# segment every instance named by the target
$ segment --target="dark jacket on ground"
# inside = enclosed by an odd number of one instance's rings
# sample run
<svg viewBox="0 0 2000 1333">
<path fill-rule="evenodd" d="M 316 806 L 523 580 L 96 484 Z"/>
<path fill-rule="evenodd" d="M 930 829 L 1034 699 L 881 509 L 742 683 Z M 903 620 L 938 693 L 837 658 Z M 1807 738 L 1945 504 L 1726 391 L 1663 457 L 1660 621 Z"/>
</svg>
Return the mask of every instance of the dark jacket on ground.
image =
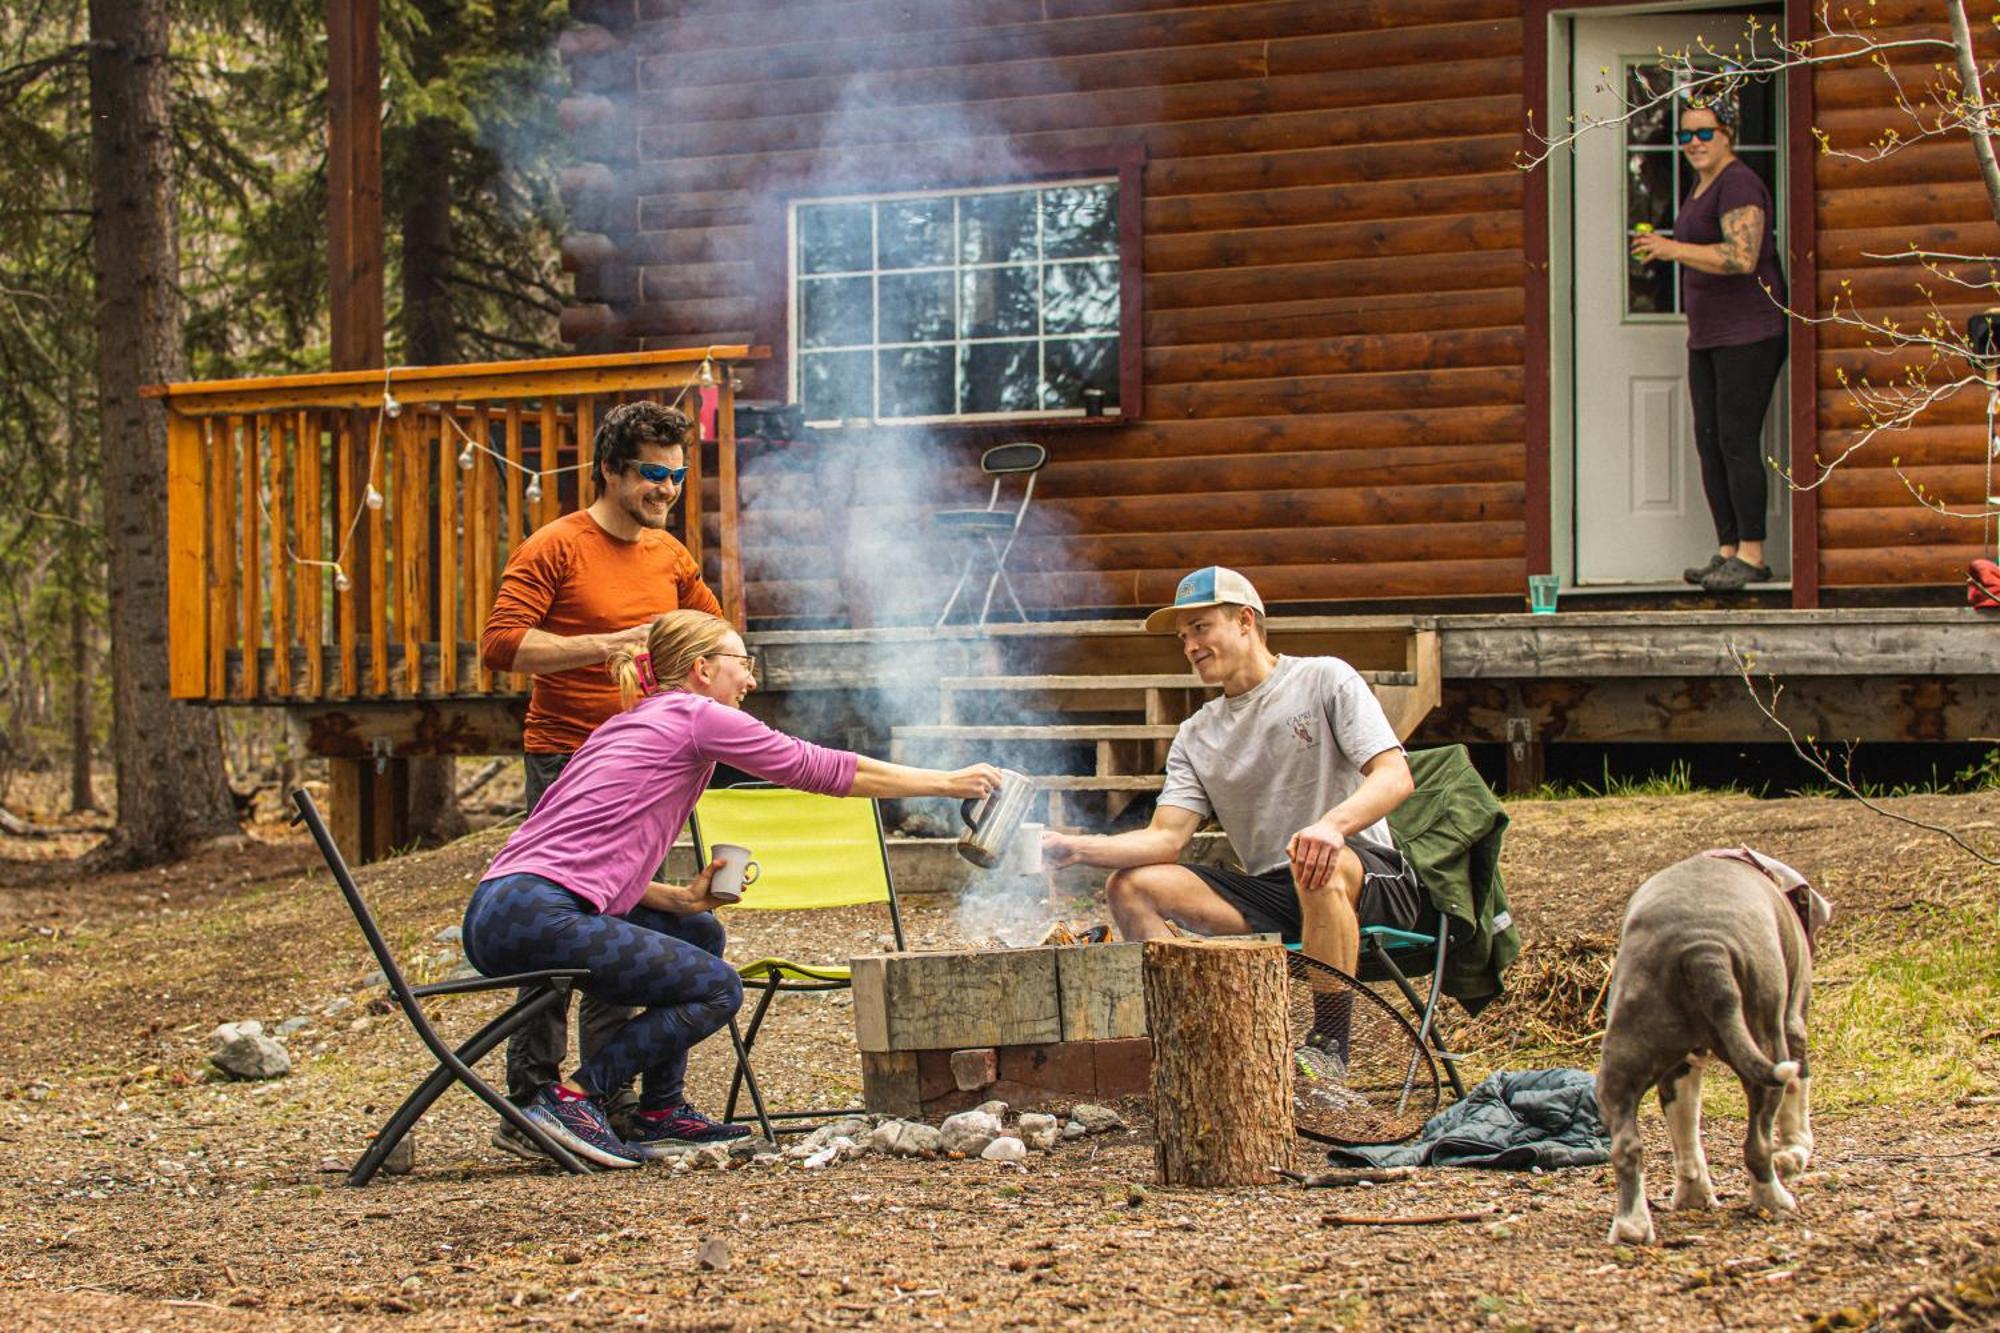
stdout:
<svg viewBox="0 0 2000 1333">
<path fill-rule="evenodd" d="M 1513 1169 L 1574 1167 L 1601 1164 L 1609 1160 L 1609 1139 L 1598 1112 L 1592 1075 L 1579 1069 L 1497 1072 L 1475 1088 L 1463 1100 L 1432 1117 L 1416 1140 L 1408 1144 L 1330 1149 L 1327 1157 L 1332 1163 L 1378 1167 L 1419 1166 L 1465 1166 Z"/>
<path fill-rule="evenodd" d="M 1463 744 L 1409 752 L 1408 760 L 1416 791 L 1387 817 L 1398 847 L 1413 864 L 1434 909 L 1450 917 L 1449 944 L 1442 989 L 1475 1015 L 1502 992 L 1502 974 L 1520 952 L 1521 940 L 1510 913 L 1499 866 L 1502 840 L 1509 818 L 1474 767 Z"/>
</svg>

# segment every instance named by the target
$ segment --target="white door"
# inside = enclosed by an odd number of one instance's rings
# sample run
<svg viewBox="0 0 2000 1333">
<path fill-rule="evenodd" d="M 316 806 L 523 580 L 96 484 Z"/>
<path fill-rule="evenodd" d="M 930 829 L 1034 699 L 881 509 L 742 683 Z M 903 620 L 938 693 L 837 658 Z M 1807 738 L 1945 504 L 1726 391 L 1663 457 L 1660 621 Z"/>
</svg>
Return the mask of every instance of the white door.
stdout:
<svg viewBox="0 0 2000 1333">
<path fill-rule="evenodd" d="M 1713 524 L 1703 497 L 1686 386 L 1686 320 L 1681 313 L 1677 265 L 1633 261 L 1628 246 L 1640 223 L 1670 233 L 1673 214 L 1696 182 L 1673 140 L 1677 122 L 1671 103 L 1580 136 L 1575 150 L 1570 243 L 1573 255 L 1574 487 L 1575 580 L 1584 585 L 1677 583 L 1684 567 L 1703 564 L 1714 549 Z M 1646 96 L 1645 87 L 1666 87 L 1657 52 L 1690 49 L 1704 37 L 1717 49 L 1730 50 L 1747 29 L 1742 15 L 1708 12 L 1574 20 L 1572 94 L 1576 115 L 1608 120 Z M 1782 82 L 1745 89 L 1737 154 L 1764 177 L 1778 206 L 1777 237 L 1781 259 L 1784 247 Z M 1778 579 L 1789 578 L 1789 492 L 1773 473 L 1766 558 Z M 1784 457 L 1786 412 L 1783 374 L 1766 417 L 1764 444 L 1767 457 Z"/>
</svg>

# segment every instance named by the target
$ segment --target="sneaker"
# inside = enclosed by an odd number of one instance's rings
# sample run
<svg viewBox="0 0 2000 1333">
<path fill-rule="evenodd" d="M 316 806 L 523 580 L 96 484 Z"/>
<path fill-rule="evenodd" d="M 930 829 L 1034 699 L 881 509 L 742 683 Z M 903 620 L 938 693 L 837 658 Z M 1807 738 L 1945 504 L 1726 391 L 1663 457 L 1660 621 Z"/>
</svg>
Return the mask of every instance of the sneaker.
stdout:
<svg viewBox="0 0 2000 1333">
<path fill-rule="evenodd" d="M 1740 591 L 1750 583 L 1771 581 L 1773 575 L 1772 570 L 1766 565 L 1752 565 L 1737 557 L 1730 557 L 1713 571 L 1702 578 L 1701 585 L 1708 592 L 1729 592 Z"/>
<path fill-rule="evenodd" d="M 491 1146 L 526 1160 L 537 1162 L 549 1161 L 542 1148 L 511 1122 L 503 1119 L 497 1124 L 489 1139 Z"/>
<path fill-rule="evenodd" d="M 737 1140 L 751 1135 L 751 1126 L 715 1121 L 688 1104 L 684 1103 L 672 1111 L 641 1111 L 634 1114 L 627 1146 L 647 1156 L 647 1149 L 669 1145 L 699 1145 Z"/>
<path fill-rule="evenodd" d="M 599 1104 L 594 1098 L 557 1096 L 554 1084 L 542 1088 L 524 1113 L 554 1139 L 582 1159 L 596 1165 L 612 1168 L 638 1167 L 642 1159 L 612 1131 Z"/>
<path fill-rule="evenodd" d="M 1366 1098 L 1347 1087 L 1347 1065 L 1332 1045 L 1331 1039 L 1314 1032 L 1294 1053 L 1295 1095 L 1319 1107 L 1322 1111 L 1335 1114 L 1362 1111 L 1369 1107 Z"/>
<path fill-rule="evenodd" d="M 1686 583 L 1700 587 L 1707 576 L 1721 568 L 1728 558 L 1718 553 L 1711 556 L 1705 565 L 1697 567 L 1688 567 L 1683 570 L 1683 579 Z"/>
</svg>

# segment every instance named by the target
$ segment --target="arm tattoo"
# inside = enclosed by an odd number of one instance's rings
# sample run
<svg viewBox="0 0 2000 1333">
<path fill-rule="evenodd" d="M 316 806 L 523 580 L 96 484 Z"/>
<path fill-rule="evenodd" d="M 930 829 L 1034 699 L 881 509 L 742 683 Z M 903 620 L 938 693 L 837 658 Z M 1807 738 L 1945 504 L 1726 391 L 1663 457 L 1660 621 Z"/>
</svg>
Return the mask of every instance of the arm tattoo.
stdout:
<svg viewBox="0 0 2000 1333">
<path fill-rule="evenodd" d="M 1725 238 L 1720 247 L 1723 271 L 1728 274 L 1748 274 L 1756 268 L 1763 237 L 1763 210 L 1755 204 L 1732 209 L 1721 218 L 1721 225 Z"/>
</svg>

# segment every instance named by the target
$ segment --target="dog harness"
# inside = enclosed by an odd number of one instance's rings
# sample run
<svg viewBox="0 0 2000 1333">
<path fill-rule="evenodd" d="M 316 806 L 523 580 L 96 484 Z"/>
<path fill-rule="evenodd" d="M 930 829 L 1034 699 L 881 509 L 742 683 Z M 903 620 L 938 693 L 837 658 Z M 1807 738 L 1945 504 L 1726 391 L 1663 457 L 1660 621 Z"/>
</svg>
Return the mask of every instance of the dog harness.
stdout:
<svg viewBox="0 0 2000 1333">
<path fill-rule="evenodd" d="M 1739 861 L 1758 870 L 1769 879 L 1792 908 L 1799 920 L 1811 955 L 1815 944 L 1811 908 L 1813 891 L 1809 883 L 1792 867 L 1744 846 L 1736 848 L 1711 849 L 1703 853 L 1705 857 Z M 1788 872 L 1797 883 L 1788 885 L 1779 871 Z"/>
</svg>

